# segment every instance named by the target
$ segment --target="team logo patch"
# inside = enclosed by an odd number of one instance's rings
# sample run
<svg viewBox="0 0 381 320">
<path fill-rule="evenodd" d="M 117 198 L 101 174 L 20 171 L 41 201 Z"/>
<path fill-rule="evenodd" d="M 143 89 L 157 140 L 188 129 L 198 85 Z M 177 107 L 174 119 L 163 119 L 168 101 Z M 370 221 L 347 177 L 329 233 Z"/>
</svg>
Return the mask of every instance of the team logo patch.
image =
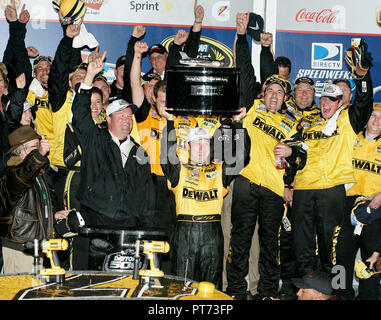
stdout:
<svg viewBox="0 0 381 320">
<path fill-rule="evenodd" d="M 356 140 L 355 145 L 353 146 L 358 147 L 362 147 L 361 142 L 360 144 L 360 140 Z"/>
<path fill-rule="evenodd" d="M 291 130 L 291 128 L 289 128 L 286 124 L 282 123 L 279 125 L 288 132 L 292 131 Z"/>
<path fill-rule="evenodd" d="M 214 171 L 216 172 L 208 173 L 204 176 L 208 179 L 212 179 L 216 178 L 219 174 L 218 171 Z"/>
<path fill-rule="evenodd" d="M 259 104 L 256 109 L 259 110 L 266 111 L 265 105 L 263 104 Z"/>
</svg>

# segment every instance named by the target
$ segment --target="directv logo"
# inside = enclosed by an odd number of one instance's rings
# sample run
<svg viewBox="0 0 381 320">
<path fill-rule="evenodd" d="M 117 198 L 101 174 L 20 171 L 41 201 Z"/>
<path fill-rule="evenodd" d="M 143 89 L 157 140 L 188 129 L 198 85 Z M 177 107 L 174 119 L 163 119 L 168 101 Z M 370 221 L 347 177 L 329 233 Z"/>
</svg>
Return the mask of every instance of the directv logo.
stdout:
<svg viewBox="0 0 381 320">
<path fill-rule="evenodd" d="M 342 69 L 343 45 L 339 43 L 312 43 L 311 66 L 311 68 L 316 69 L 329 69 L 338 70 Z"/>
</svg>

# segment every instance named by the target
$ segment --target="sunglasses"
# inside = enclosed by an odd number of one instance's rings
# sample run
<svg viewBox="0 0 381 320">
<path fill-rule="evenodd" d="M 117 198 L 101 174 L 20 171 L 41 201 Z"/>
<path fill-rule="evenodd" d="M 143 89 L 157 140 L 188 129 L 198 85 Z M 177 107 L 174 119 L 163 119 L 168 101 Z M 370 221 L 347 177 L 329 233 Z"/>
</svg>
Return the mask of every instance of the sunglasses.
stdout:
<svg viewBox="0 0 381 320">
<path fill-rule="evenodd" d="M 53 58 L 49 56 L 40 56 L 36 58 L 33 62 L 33 67 L 36 67 L 37 66 L 39 62 L 44 61 L 49 61 L 47 62 L 51 63 L 53 62 Z"/>
</svg>

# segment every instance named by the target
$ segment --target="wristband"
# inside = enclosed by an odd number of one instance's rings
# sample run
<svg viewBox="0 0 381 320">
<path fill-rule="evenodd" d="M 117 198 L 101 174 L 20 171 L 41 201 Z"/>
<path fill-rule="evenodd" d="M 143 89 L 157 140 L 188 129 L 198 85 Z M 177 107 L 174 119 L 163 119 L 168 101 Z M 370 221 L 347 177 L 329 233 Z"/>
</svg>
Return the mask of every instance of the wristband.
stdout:
<svg viewBox="0 0 381 320">
<path fill-rule="evenodd" d="M 284 187 L 292 190 L 293 188 L 293 186 L 287 185 L 284 186 Z"/>
</svg>

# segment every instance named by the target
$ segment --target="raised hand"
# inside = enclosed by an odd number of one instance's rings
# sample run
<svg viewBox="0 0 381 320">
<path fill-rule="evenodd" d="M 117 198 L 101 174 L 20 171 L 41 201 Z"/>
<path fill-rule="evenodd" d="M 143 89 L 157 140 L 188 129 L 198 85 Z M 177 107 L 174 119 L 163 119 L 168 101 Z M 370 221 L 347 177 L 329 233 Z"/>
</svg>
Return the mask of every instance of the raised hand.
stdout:
<svg viewBox="0 0 381 320">
<path fill-rule="evenodd" d="M 95 59 L 94 59 L 90 62 L 89 63 L 87 69 L 87 74 L 93 77 L 103 70 L 104 66 L 104 62 L 107 52 L 106 54 L 106 51 L 102 53 L 104 54 L 99 54 L 99 56 Z"/>
<path fill-rule="evenodd" d="M 17 21 L 17 11 L 15 1 L 16 0 L 12 0 L 10 5 L 6 6 L 5 11 L 5 16 L 8 22 L 13 22 Z"/>
<path fill-rule="evenodd" d="M 237 13 L 236 18 L 236 24 L 237 34 L 243 35 L 241 34 L 246 34 L 249 20 L 249 13 Z"/>
<path fill-rule="evenodd" d="M 261 45 L 264 47 L 269 47 L 273 42 L 273 37 L 272 33 L 267 32 L 265 33 L 261 33 L 260 38 Z"/>
<path fill-rule="evenodd" d="M 200 5 L 197 4 L 197 0 L 195 0 L 194 6 L 194 10 L 195 22 L 198 23 L 202 23 L 204 16 L 204 8 Z"/>
<path fill-rule="evenodd" d="M 28 23 L 30 19 L 30 15 L 29 11 L 25 9 L 26 5 L 24 4 L 20 13 L 19 18 L 20 19 L 18 19 L 20 23 L 24 23 L 24 24 Z"/>
<path fill-rule="evenodd" d="M 134 26 L 132 33 L 132 36 L 136 38 L 140 38 L 143 37 L 146 31 L 145 27 L 142 25 L 138 25 Z"/>
<path fill-rule="evenodd" d="M 39 56 L 39 52 L 38 49 L 34 48 L 36 47 L 30 46 L 26 48 L 28 55 L 28 57 L 33 58 L 35 58 Z"/>
<path fill-rule="evenodd" d="M 145 52 L 147 52 L 148 48 L 148 44 L 146 42 L 142 41 L 137 41 L 134 46 L 134 49 L 135 53 L 142 54 Z"/>
<path fill-rule="evenodd" d="M 174 39 L 174 43 L 178 45 L 182 45 L 187 41 L 189 34 L 186 30 L 180 29 L 179 29 Z"/>
<path fill-rule="evenodd" d="M 83 22 L 82 18 L 81 21 L 77 24 L 72 24 L 68 25 L 67 29 L 66 30 L 66 36 L 70 38 L 73 38 L 79 35 L 81 28 L 81 26 Z"/>
<path fill-rule="evenodd" d="M 91 53 L 90 54 L 88 57 L 88 63 L 90 63 L 95 60 L 101 57 L 103 55 L 99 53 L 100 46 L 98 45 L 95 50 Z"/>
</svg>

